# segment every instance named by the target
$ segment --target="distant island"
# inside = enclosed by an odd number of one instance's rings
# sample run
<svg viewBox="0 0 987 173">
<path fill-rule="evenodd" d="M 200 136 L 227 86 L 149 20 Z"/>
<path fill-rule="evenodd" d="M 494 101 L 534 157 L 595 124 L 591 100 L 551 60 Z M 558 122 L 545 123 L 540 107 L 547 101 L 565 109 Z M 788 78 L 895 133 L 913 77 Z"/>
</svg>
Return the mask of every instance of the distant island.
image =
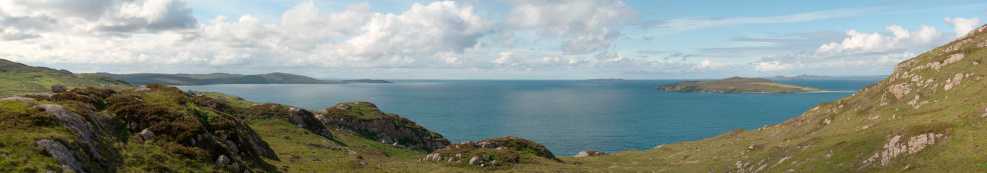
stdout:
<svg viewBox="0 0 987 173">
<path fill-rule="evenodd" d="M 726 93 L 791 93 L 808 92 L 821 91 L 821 89 L 787 84 L 778 83 L 768 79 L 760 78 L 731 77 L 726 79 L 705 81 L 684 81 L 658 87 L 662 90 L 672 92 L 703 92 Z"/>
<path fill-rule="evenodd" d="M 348 80 L 323 80 L 301 75 L 285 73 L 273 73 L 249 75 L 221 73 L 201 74 L 167 74 L 149 73 L 127 74 L 94 73 L 84 75 L 103 77 L 123 81 L 136 85 L 156 84 L 175 85 L 201 85 L 224 84 L 334 84 L 357 83 L 391 83 L 390 81 L 366 79 Z"/>
<path fill-rule="evenodd" d="M 587 79 L 584 81 L 599 82 L 606 82 L 619 81 L 623 81 L 626 79 L 616 78 L 599 78 L 597 79 Z"/>
</svg>

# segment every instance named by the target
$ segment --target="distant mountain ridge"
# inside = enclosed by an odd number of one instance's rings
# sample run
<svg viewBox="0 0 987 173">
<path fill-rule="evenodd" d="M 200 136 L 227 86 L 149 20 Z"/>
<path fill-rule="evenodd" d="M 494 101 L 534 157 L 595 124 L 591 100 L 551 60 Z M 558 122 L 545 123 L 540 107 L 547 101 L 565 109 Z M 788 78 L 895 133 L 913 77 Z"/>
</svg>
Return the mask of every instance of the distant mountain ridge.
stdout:
<svg viewBox="0 0 987 173">
<path fill-rule="evenodd" d="M 100 76 L 125 81 L 129 83 L 137 85 L 154 84 L 179 85 L 200 85 L 223 84 L 333 84 L 356 83 L 390 83 L 389 81 L 364 79 L 354 80 L 323 80 L 301 75 L 278 72 L 274 73 L 249 75 L 222 73 L 198 74 L 168 74 L 148 73 L 126 74 L 94 73 L 89 75 Z"/>
</svg>

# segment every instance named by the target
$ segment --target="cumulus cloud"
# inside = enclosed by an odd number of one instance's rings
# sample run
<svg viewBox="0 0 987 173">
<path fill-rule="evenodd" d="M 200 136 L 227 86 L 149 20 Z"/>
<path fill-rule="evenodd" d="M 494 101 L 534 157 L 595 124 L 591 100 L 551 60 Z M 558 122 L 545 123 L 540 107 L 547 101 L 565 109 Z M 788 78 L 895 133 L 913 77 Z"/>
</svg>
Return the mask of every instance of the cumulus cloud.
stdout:
<svg viewBox="0 0 987 173">
<path fill-rule="evenodd" d="M 26 33 L 21 31 L 16 28 L 11 27 L 7 27 L 5 28 L 0 28 L 0 41 L 5 40 L 11 41 L 16 40 L 21 40 L 35 38 L 40 37 L 39 35 L 30 33 Z"/>
<path fill-rule="evenodd" d="M 942 40 L 942 33 L 933 27 L 924 25 L 915 31 L 910 31 L 898 25 L 893 25 L 885 28 L 892 34 L 859 32 L 855 30 L 851 30 L 846 33 L 846 38 L 839 42 L 833 42 L 822 45 L 817 49 L 817 53 L 827 54 L 842 53 L 868 53 L 894 51 L 919 47 L 928 47 Z"/>
<path fill-rule="evenodd" d="M 325 12 L 317 7 L 313 1 L 302 2 L 282 14 L 279 22 L 263 21 L 256 17 L 248 15 L 231 18 L 220 16 L 201 23 L 190 17 L 183 1 L 169 0 L 119 1 L 81 11 L 73 16 L 58 16 L 68 9 L 58 9 L 62 4 L 53 3 L 43 8 L 27 1 L 6 0 L 4 4 L 13 4 L 18 6 L 2 6 L 2 23 L 25 23 L 21 18 L 35 17 L 26 12 L 33 8 L 52 18 L 50 24 L 80 26 L 68 29 L 38 29 L 24 25 L 8 25 L 0 28 L 0 47 L 11 48 L 2 51 L 1 58 L 31 62 L 90 64 L 189 64 L 215 66 L 244 65 L 270 66 L 274 64 L 285 66 L 305 65 L 343 67 L 399 67 L 414 64 L 425 66 L 455 65 L 464 62 L 464 52 L 477 44 L 477 40 L 489 32 L 492 24 L 475 13 L 473 7 L 450 1 L 443 1 L 412 5 L 408 10 L 397 13 L 371 12 L 366 4 L 356 4 L 336 12 Z M 23 13 L 10 13 L 14 7 L 24 8 Z M 40 35 L 46 39 L 26 40 Z M 8 40 L 23 40 L 16 43 Z"/>
<path fill-rule="evenodd" d="M 615 39 L 621 35 L 621 28 L 635 17 L 636 13 L 621 0 L 597 0 L 575 1 L 540 0 L 538 1 L 511 1 L 512 8 L 506 18 L 506 23 L 515 30 L 532 30 L 543 36 L 550 36 L 562 38 L 561 48 L 564 52 L 578 54 L 596 52 L 610 47 Z"/>
<path fill-rule="evenodd" d="M 859 16 L 872 8 L 864 8 L 862 9 L 843 9 L 818 11 L 774 16 L 748 16 L 732 17 L 710 18 L 702 18 L 698 17 L 692 18 L 682 18 L 656 21 L 650 22 L 651 27 L 672 31 L 682 31 L 699 29 L 720 27 L 740 25 L 757 24 L 795 23 L 846 17 Z"/>
<path fill-rule="evenodd" d="M 767 61 L 765 62 L 759 62 L 755 63 L 755 70 L 763 72 L 770 72 L 788 70 L 792 68 L 793 66 L 794 65 L 790 64 L 783 63 L 779 61 Z"/>
<path fill-rule="evenodd" d="M 410 9 L 399 15 L 387 14 L 374 14 L 366 25 L 362 28 L 362 32 L 339 45 L 334 46 L 339 56 L 372 58 L 381 57 L 426 56 L 433 56 L 437 53 L 445 53 L 452 52 L 459 53 L 476 44 L 478 38 L 484 35 L 490 28 L 490 23 L 475 14 L 471 6 L 459 7 L 455 2 L 449 1 L 435 2 L 426 5 L 416 4 L 412 5 Z"/>
<path fill-rule="evenodd" d="M 970 32 L 971 31 L 977 28 L 981 23 L 980 19 L 978 18 L 946 18 L 944 19 L 947 24 L 951 24 L 954 28 L 954 32 L 956 33 L 956 37 L 960 37 L 964 36 Z"/>
<path fill-rule="evenodd" d="M 96 34 L 103 32 L 154 32 L 178 29 L 187 29 L 196 27 L 197 23 L 196 19 L 191 16 L 191 11 L 186 5 L 184 1 L 176 0 L 62 0 L 40 1 L 18 0 L 0 0 L 0 24 L 15 27 L 25 32 L 70 32 Z"/>
<path fill-rule="evenodd" d="M 702 70 L 717 69 L 722 68 L 727 66 L 727 64 L 725 64 L 718 62 L 712 60 L 708 58 L 704 59 L 694 66 L 694 69 L 698 70 Z"/>
</svg>

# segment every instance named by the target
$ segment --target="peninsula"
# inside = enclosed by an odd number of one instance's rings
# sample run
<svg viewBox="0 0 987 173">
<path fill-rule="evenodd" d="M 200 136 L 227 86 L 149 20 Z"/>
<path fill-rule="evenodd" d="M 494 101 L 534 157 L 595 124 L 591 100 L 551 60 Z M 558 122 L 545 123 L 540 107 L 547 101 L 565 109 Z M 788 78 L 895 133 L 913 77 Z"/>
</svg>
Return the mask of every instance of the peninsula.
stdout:
<svg viewBox="0 0 987 173">
<path fill-rule="evenodd" d="M 660 86 L 659 89 L 664 91 L 673 92 L 703 92 L 726 93 L 795 93 L 821 91 L 821 89 L 787 84 L 778 83 L 767 79 L 759 78 L 732 77 L 727 79 L 704 81 L 686 81 Z"/>
</svg>

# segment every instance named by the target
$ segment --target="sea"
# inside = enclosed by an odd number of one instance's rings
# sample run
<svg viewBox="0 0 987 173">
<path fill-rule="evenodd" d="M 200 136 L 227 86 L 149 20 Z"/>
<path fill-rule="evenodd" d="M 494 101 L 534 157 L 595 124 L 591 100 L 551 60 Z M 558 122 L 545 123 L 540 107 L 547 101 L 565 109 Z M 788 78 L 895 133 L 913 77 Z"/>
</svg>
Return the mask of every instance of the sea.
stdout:
<svg viewBox="0 0 987 173">
<path fill-rule="evenodd" d="M 659 91 L 658 86 L 679 81 L 673 80 L 398 80 L 391 84 L 248 84 L 181 86 L 184 90 L 221 92 L 258 102 L 270 102 L 292 105 L 320 112 L 340 102 L 357 101 L 371 101 L 384 111 L 398 114 L 446 137 L 455 143 L 504 136 L 515 136 L 533 140 L 546 146 L 557 155 L 574 155 L 583 150 L 611 152 L 650 149 L 659 145 L 706 138 L 738 129 L 753 129 L 782 122 L 796 116 L 820 103 L 832 102 L 878 81 L 874 80 L 783 80 L 777 82 L 822 88 L 825 92 L 782 94 L 763 94 L 679 93 Z"/>
</svg>

